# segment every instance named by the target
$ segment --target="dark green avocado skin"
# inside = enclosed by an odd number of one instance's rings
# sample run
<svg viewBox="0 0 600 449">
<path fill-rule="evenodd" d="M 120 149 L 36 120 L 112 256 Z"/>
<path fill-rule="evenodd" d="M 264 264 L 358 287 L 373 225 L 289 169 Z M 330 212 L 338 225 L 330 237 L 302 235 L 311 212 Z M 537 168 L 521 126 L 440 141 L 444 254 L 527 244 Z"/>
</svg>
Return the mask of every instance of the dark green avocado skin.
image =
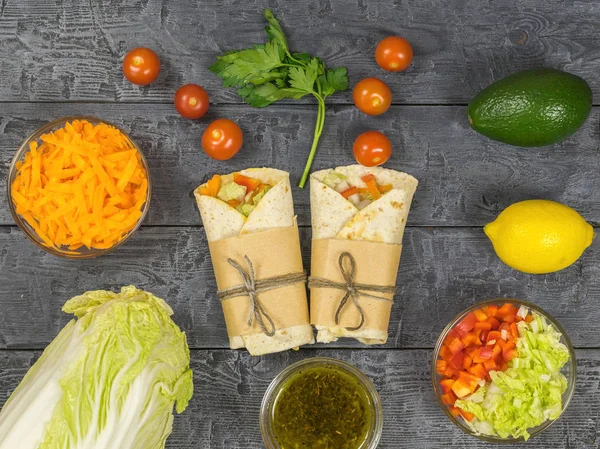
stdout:
<svg viewBox="0 0 600 449">
<path fill-rule="evenodd" d="M 492 139 L 513 145 L 525 147 L 535 147 L 553 144 L 562 141 L 579 129 L 589 115 L 592 104 L 592 92 L 586 81 L 575 75 L 551 68 L 537 68 L 523 71 L 510 75 L 492 84 L 479 93 L 468 106 L 468 117 L 471 127 L 476 131 Z"/>
</svg>

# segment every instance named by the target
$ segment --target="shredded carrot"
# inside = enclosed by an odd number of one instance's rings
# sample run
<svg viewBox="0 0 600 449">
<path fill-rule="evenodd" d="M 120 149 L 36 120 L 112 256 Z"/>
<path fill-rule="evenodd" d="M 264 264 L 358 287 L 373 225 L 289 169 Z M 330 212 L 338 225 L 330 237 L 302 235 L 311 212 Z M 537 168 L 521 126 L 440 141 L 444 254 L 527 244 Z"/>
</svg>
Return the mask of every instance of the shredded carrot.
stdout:
<svg viewBox="0 0 600 449">
<path fill-rule="evenodd" d="M 381 193 L 386 193 L 392 190 L 393 187 L 392 184 L 388 184 L 384 185 L 379 185 L 378 188 Z"/>
<path fill-rule="evenodd" d="M 370 193 L 373 199 L 374 200 L 378 199 L 382 196 L 377 186 L 377 184 L 374 175 L 370 174 L 367 175 L 363 176 L 362 175 L 361 180 L 365 183 L 367 187 L 368 193 Z"/>
<path fill-rule="evenodd" d="M 210 196 L 217 197 L 221 184 L 221 175 L 214 175 L 208 182 L 200 187 L 200 194 Z"/>
<path fill-rule="evenodd" d="M 47 246 L 75 251 L 83 247 L 103 249 L 112 247 L 124 238 L 137 223 L 142 214 L 148 187 L 147 174 L 143 166 L 140 153 L 120 130 L 105 124 L 94 125 L 85 120 L 75 120 L 56 131 L 41 136 L 40 142 L 32 142 L 24 160 L 17 162 L 17 174 L 11 186 L 11 193 L 17 211 Z"/>
</svg>

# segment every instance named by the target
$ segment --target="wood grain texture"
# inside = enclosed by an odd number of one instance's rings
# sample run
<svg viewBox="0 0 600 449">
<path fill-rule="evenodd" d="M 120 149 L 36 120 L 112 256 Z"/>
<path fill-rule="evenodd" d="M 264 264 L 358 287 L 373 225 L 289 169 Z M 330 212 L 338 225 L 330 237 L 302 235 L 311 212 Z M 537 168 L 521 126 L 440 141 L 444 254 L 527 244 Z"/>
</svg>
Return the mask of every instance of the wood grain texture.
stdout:
<svg viewBox="0 0 600 449">
<path fill-rule="evenodd" d="M 367 117 L 352 106 L 330 107 L 313 170 L 355 163 L 351 150 L 354 139 L 368 129 L 379 129 L 391 139 L 394 148 L 393 155 L 386 167 L 409 172 L 420 180 L 409 218 L 410 226 L 481 226 L 494 219 L 498 213 L 513 202 L 534 198 L 552 199 L 572 206 L 591 222 L 600 224 L 600 178 L 598 174 L 600 108 L 595 108 L 583 128 L 565 142 L 550 147 L 525 149 L 494 142 L 472 131 L 467 124 L 464 107 L 395 106 L 381 117 Z M 252 166 L 269 166 L 291 171 L 293 185 L 298 183 L 311 145 L 316 111 L 314 107 L 273 106 L 260 110 L 248 107 L 228 106 L 214 107 L 201 122 L 182 119 L 170 105 L 156 105 L 149 107 L 122 104 L 6 104 L 0 122 L 0 186 L 5 183 L 10 161 L 21 142 L 41 125 L 59 117 L 76 114 L 94 115 L 122 126 L 142 148 L 149 161 L 153 184 L 153 197 L 146 225 L 199 225 L 200 219 L 191 192 L 216 172 L 229 172 Z M 245 144 L 239 154 L 230 161 L 220 162 L 208 158 L 200 148 L 201 135 L 210 119 L 224 116 L 236 120 L 244 130 Z M 297 189 L 293 192 L 300 225 L 310 225 L 308 189 Z M 0 224 L 12 224 L 7 202 L 0 200 Z"/>
<path fill-rule="evenodd" d="M 174 319 L 187 333 L 190 346 L 194 348 L 227 348 L 228 342 L 220 305 L 215 296 L 216 287 L 203 228 L 173 227 L 144 227 L 128 242 L 113 253 L 95 260 L 77 261 L 64 260 L 47 254 L 30 243 L 17 228 L 0 228 L 0 348 L 42 349 L 51 341 L 70 317 L 60 311 L 66 300 L 87 290 L 116 289 L 123 285 L 132 284 L 150 291 L 167 300 L 175 311 Z M 392 312 L 387 348 L 432 348 L 442 330 L 455 314 L 479 300 L 497 297 L 512 297 L 529 300 L 543 307 L 563 324 L 576 347 L 598 347 L 600 328 L 593 324 L 600 321 L 598 302 L 600 291 L 597 280 L 600 275 L 600 240 L 596 240 L 580 260 L 572 266 L 555 274 L 536 276 L 519 273 L 503 265 L 495 255 L 489 242 L 480 229 L 462 228 L 429 229 L 425 228 L 407 228 L 398 278 L 398 290 Z M 309 267 L 310 229 L 302 227 L 301 236 L 305 266 Z M 344 347 L 365 348 L 354 340 L 342 340 L 327 347 Z"/>
<path fill-rule="evenodd" d="M 259 426 L 260 403 L 270 381 L 288 365 L 301 359 L 317 356 L 334 357 L 352 363 L 372 379 L 381 396 L 384 414 L 384 428 L 379 449 L 427 448 L 484 449 L 492 446 L 466 435 L 449 421 L 437 403 L 431 385 L 430 364 L 431 352 L 422 350 L 398 351 L 372 350 L 351 351 L 337 350 L 307 350 L 253 358 L 241 352 L 213 350 L 192 351 L 192 369 L 195 375 L 195 393 L 187 410 L 181 415 L 175 417 L 174 430 L 167 442 L 167 449 L 263 449 Z M 600 350 L 578 350 L 576 355 L 578 363 L 578 376 L 574 398 L 564 415 L 547 430 L 527 444 L 528 449 L 596 449 L 600 447 L 598 421 L 600 414 Z M 22 378 L 39 354 L 27 351 L 0 351 L 0 407 Z M 502 446 L 508 448 L 521 448 L 523 444 Z"/>
<path fill-rule="evenodd" d="M 0 100 L 62 101 L 67 100 L 170 102 L 175 91 L 181 84 L 192 82 L 203 84 L 216 103 L 240 101 L 233 91 L 222 89 L 218 80 L 207 69 L 218 53 L 265 41 L 262 10 L 270 6 L 281 20 L 293 50 L 309 52 L 322 57 L 330 64 L 348 66 L 352 85 L 366 76 L 379 76 L 391 86 L 395 103 L 467 103 L 477 91 L 503 76 L 525 68 L 548 66 L 567 70 L 588 79 L 596 95 L 600 92 L 600 82 L 597 75 L 600 50 L 596 41 L 600 19 L 600 4 L 592 1 L 524 0 L 516 2 L 499 2 L 491 0 L 473 0 L 450 2 L 443 0 L 311 0 L 301 4 L 276 0 L 239 1 L 135 0 L 81 2 L 77 0 L 3 0 L 0 12 L 0 51 L 3 56 L 0 72 Z M 162 59 L 162 71 L 157 81 L 148 87 L 138 87 L 126 81 L 121 74 L 121 63 L 126 51 L 138 46 L 148 46 L 157 51 Z M 415 55 L 412 67 L 402 74 L 385 73 L 376 66 L 373 55 L 378 41 L 391 34 L 403 35 L 413 44 Z M 330 99 L 335 102 L 351 102 L 350 91 Z"/>
</svg>

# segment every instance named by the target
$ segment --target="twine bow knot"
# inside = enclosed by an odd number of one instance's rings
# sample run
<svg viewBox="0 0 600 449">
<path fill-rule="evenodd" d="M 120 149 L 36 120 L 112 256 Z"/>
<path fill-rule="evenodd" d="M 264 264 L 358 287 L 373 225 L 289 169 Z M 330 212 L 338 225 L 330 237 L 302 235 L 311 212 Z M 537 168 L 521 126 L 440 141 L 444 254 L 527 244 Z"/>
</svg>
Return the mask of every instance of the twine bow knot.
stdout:
<svg viewBox="0 0 600 449">
<path fill-rule="evenodd" d="M 247 271 L 237 262 L 229 257 L 228 262 L 238 272 L 242 280 L 242 285 L 231 287 L 217 292 L 217 296 L 222 301 L 232 298 L 247 295 L 250 301 L 250 313 L 247 323 L 250 327 L 255 319 L 262 332 L 266 335 L 270 337 L 274 336 L 276 329 L 274 321 L 265 309 L 258 297 L 259 293 L 299 283 L 306 283 L 306 273 L 302 272 L 296 273 L 291 273 L 264 279 L 256 279 L 254 267 L 249 257 L 245 254 L 244 258 L 248 266 Z M 268 328 L 264 321 L 268 321 Z"/>
<path fill-rule="evenodd" d="M 356 259 L 348 252 L 343 252 L 338 259 L 339 266 L 344 282 L 337 282 L 327 279 L 310 277 L 308 284 L 309 288 L 335 288 L 346 292 L 339 304 L 335 314 L 335 324 L 339 326 L 339 317 L 341 312 L 350 298 L 361 316 L 360 323 L 355 327 L 346 327 L 347 330 L 352 331 L 358 330 L 364 325 L 365 319 L 365 314 L 363 309 L 359 303 L 359 297 L 364 297 L 377 300 L 391 301 L 390 299 L 380 296 L 374 295 L 367 292 L 373 292 L 395 294 L 395 286 L 387 286 L 364 284 L 355 282 L 356 270 Z M 345 266 L 345 261 L 348 261 L 350 268 L 348 271 Z"/>
</svg>

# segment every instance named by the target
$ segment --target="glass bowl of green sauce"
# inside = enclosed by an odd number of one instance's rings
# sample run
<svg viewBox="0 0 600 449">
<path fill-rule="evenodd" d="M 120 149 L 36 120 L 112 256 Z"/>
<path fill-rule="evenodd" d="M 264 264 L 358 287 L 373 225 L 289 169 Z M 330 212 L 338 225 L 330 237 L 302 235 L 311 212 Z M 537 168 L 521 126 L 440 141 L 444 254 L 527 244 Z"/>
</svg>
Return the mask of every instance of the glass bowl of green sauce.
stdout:
<svg viewBox="0 0 600 449">
<path fill-rule="evenodd" d="M 380 398 L 372 382 L 361 372 L 350 364 L 331 358 L 316 357 L 298 362 L 283 370 L 272 382 L 266 392 L 262 402 L 260 420 L 261 433 L 267 449 L 375 449 L 380 441 L 383 423 L 383 414 Z"/>
</svg>

